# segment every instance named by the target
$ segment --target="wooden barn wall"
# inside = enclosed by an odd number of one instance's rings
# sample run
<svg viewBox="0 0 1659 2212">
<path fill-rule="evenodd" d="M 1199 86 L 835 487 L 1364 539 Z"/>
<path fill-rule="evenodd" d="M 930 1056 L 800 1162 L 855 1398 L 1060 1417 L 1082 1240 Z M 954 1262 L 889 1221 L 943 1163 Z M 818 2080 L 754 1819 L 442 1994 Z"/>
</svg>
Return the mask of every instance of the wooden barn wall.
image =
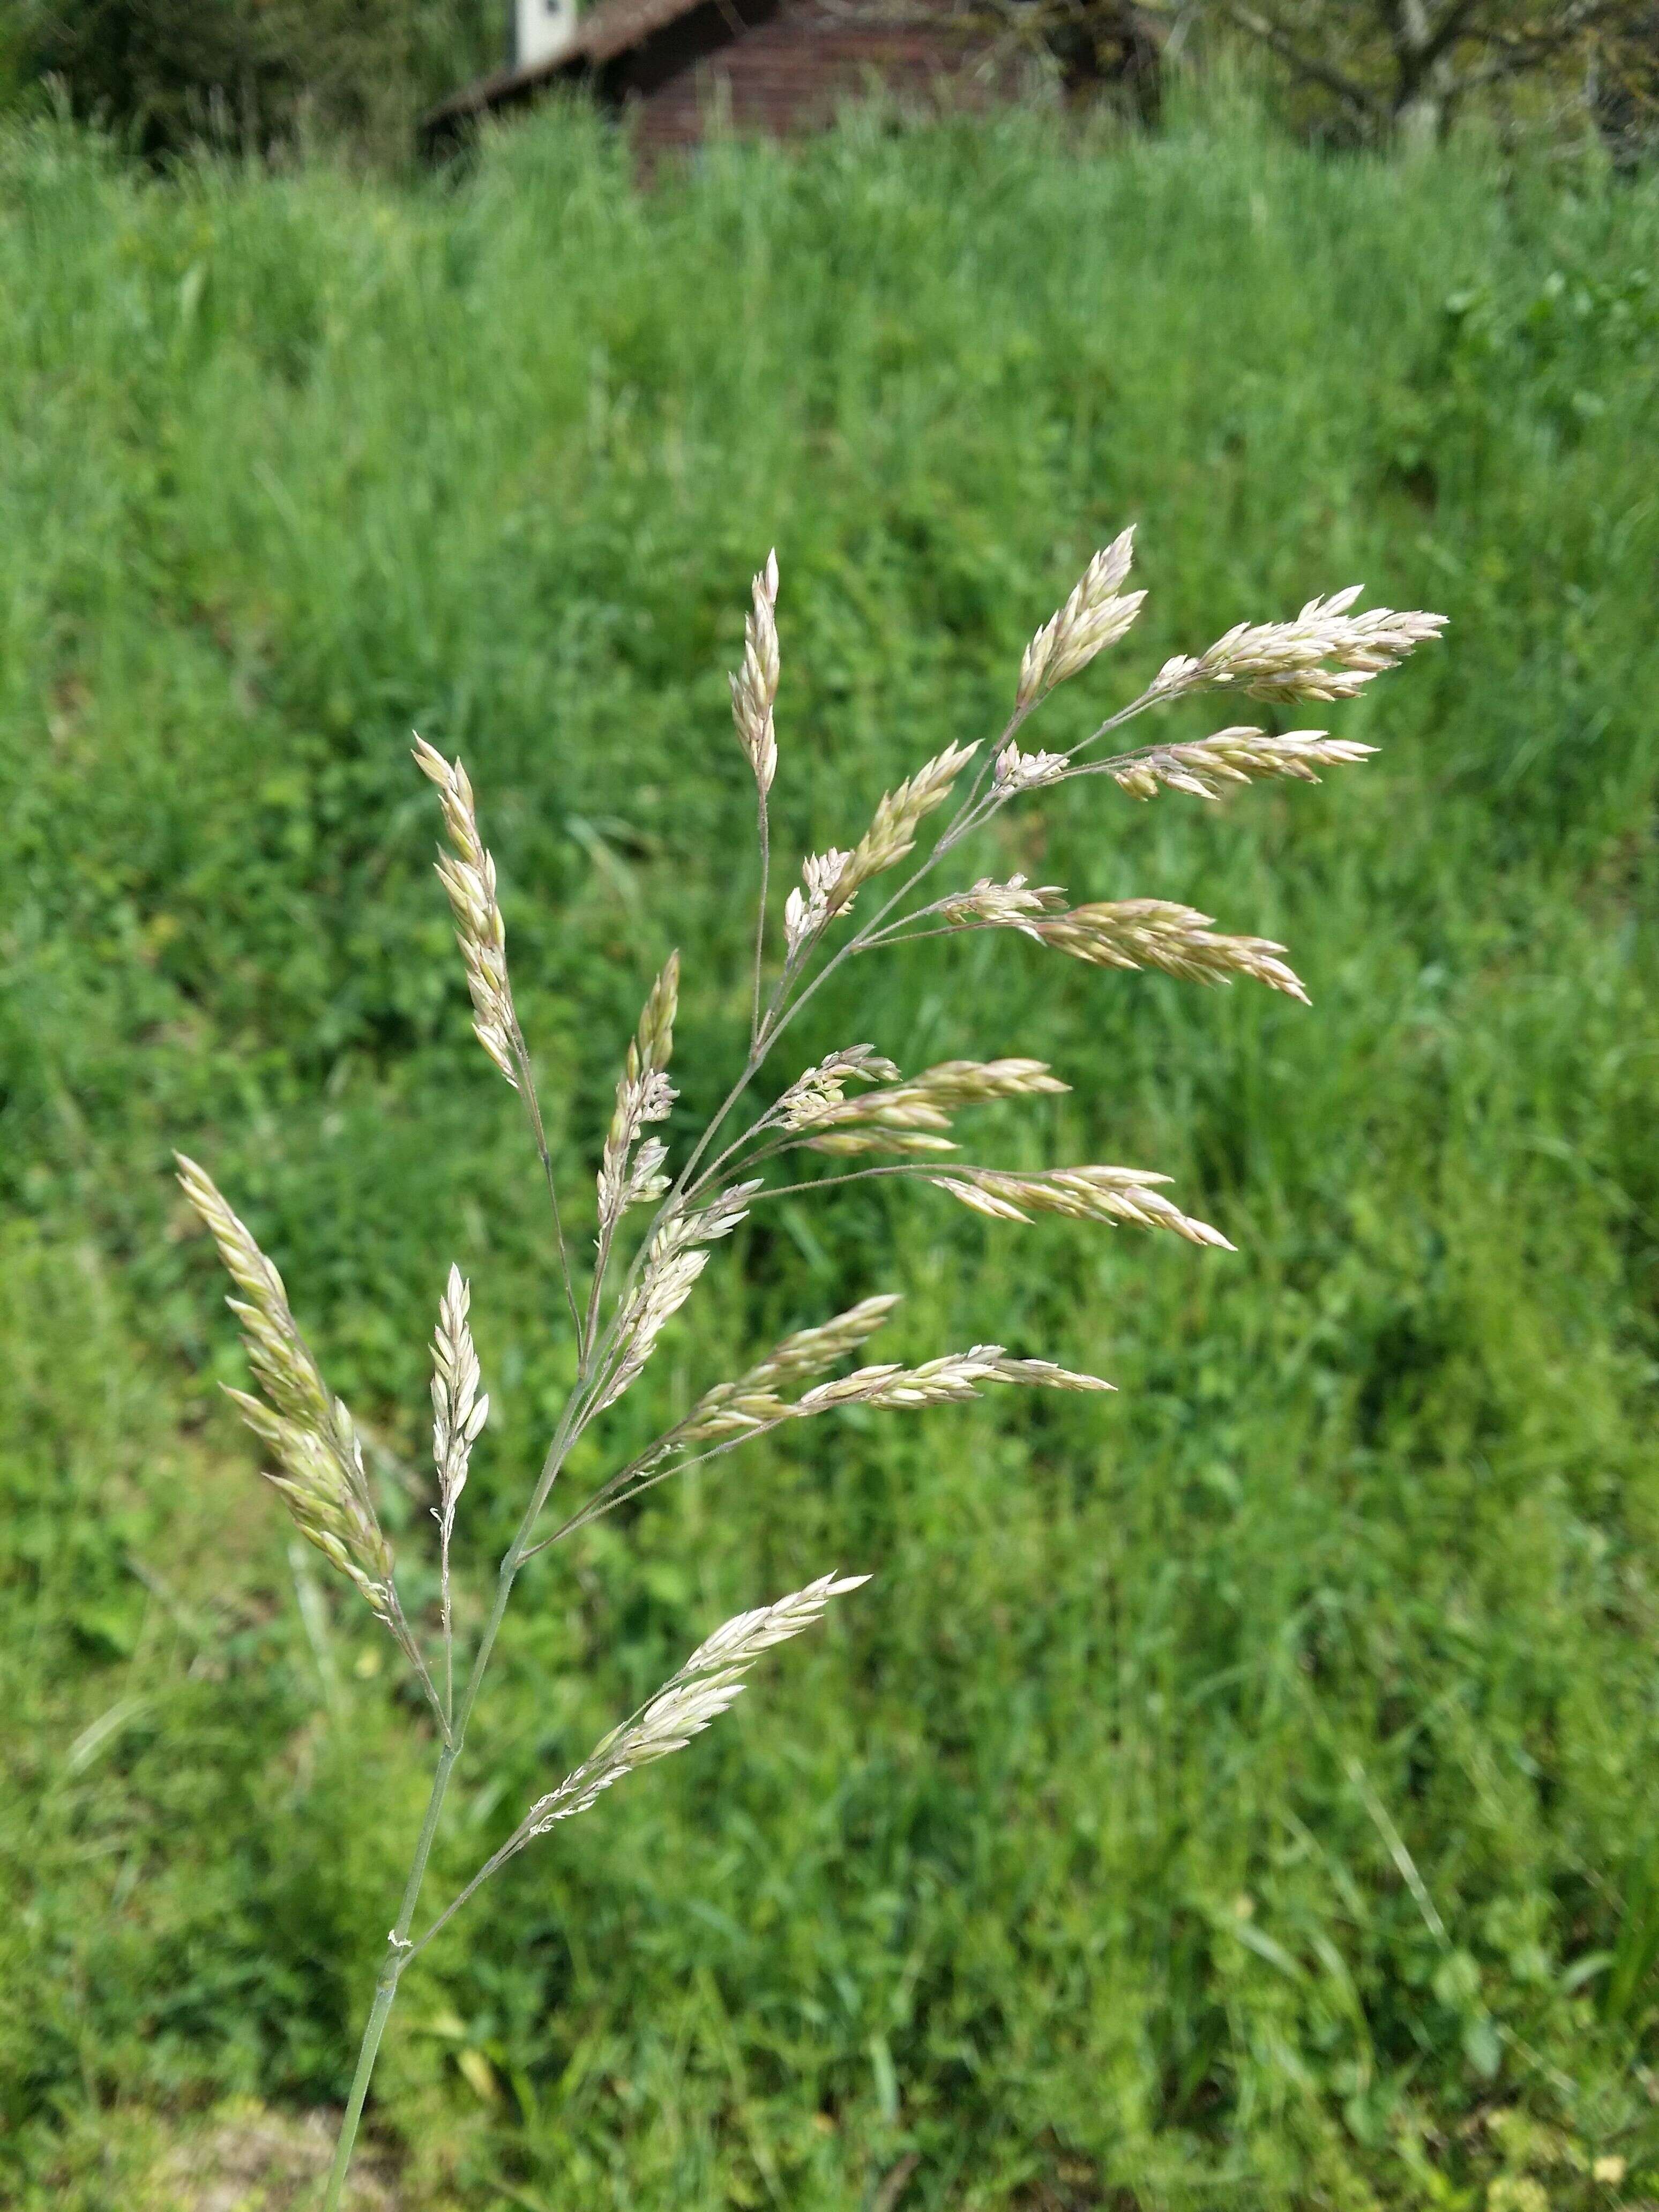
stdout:
<svg viewBox="0 0 1659 2212">
<path fill-rule="evenodd" d="M 926 104 L 949 84 L 951 99 L 972 98 L 984 88 L 962 73 L 982 49 L 962 25 L 945 15 L 859 14 L 833 0 L 707 0 L 605 68 L 602 91 L 629 116 L 640 149 L 647 155 L 696 143 L 711 116 L 739 133 L 788 136 L 821 127 L 840 106 L 878 86 L 909 106 Z"/>
</svg>

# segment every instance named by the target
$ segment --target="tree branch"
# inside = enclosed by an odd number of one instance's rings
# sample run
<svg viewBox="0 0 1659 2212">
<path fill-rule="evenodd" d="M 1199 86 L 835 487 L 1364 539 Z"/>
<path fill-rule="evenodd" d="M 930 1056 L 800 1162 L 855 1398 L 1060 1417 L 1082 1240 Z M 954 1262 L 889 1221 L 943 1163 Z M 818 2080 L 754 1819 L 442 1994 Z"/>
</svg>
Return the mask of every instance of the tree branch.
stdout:
<svg viewBox="0 0 1659 2212">
<path fill-rule="evenodd" d="M 1303 51 L 1276 21 L 1261 15 L 1241 0 L 1220 0 L 1221 13 L 1230 21 L 1268 47 L 1293 69 L 1310 81 L 1319 84 L 1367 118 L 1376 118 L 1384 112 L 1376 95 L 1331 64 Z"/>
<path fill-rule="evenodd" d="M 1527 72 L 1559 52 L 1581 33 L 1626 13 L 1623 0 L 1579 0 L 1579 4 L 1566 6 L 1554 22 L 1518 36 L 1492 31 L 1485 33 L 1490 46 L 1496 49 L 1486 61 L 1457 76 L 1451 89 L 1457 97 Z"/>
<path fill-rule="evenodd" d="M 1480 3 L 1480 0 L 1451 0 L 1443 15 L 1430 31 L 1421 53 L 1421 60 L 1426 68 L 1446 53 L 1465 33 Z"/>
</svg>

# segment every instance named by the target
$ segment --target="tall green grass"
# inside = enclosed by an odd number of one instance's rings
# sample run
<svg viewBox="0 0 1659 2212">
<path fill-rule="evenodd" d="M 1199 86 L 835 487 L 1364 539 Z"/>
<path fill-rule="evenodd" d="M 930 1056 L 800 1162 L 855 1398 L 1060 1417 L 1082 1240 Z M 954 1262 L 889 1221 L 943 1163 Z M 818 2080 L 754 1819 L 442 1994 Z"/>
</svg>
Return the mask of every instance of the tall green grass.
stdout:
<svg viewBox="0 0 1659 2212">
<path fill-rule="evenodd" d="M 735 663 L 748 574 L 775 540 L 784 567 L 775 842 L 823 843 L 946 740 L 998 720 L 1028 632 L 1125 519 L 1152 597 L 1131 641 L 1048 711 L 1065 729 L 1233 623 L 1364 577 L 1377 598 L 1445 609 L 1445 646 L 1338 712 L 1384 749 L 1316 791 L 1273 788 L 1219 810 L 1089 787 L 1018 815 L 985 858 L 1097 896 L 1184 898 L 1285 939 L 1316 1007 L 1078 970 L 1033 947 L 975 939 L 825 993 L 802 1052 L 863 1037 L 916 1065 L 963 1050 L 1041 1052 L 1075 1085 L 1051 1133 L 1065 1157 L 1121 1158 L 1177 1176 L 1238 1257 L 1037 1226 L 990 1233 L 943 1197 L 876 1190 L 780 1210 L 712 1268 L 684 1326 L 613 1427 L 641 1437 L 722 1361 L 856 1294 L 905 1291 L 902 1352 L 1000 1339 L 1102 1370 L 1123 1387 L 1091 1403 L 820 1426 L 690 1478 L 527 1576 L 439 1850 L 434 1897 L 483 1857 L 537 1790 L 721 1615 L 836 1561 L 881 1570 L 841 1634 L 801 1648 L 717 1735 L 528 1854 L 409 1978 L 376 2107 L 410 2207 L 1599 2206 L 1659 2185 L 1654 2032 L 1659 1465 L 1655 1454 L 1659 194 L 1452 152 L 1403 168 L 1321 161 L 1247 120 L 1055 143 L 1051 125 L 851 125 L 796 153 L 721 150 L 641 198 L 621 151 L 578 117 L 550 113 L 420 191 L 211 172 L 165 187 L 56 132 L 14 135 L 0 150 L 0 2196 L 27 2207 L 173 2205 L 156 2145 L 233 2094 L 305 2107 L 339 2098 L 425 1780 L 422 1722 L 286 1548 L 214 1385 L 240 1374 L 213 1261 L 178 1206 L 168 1146 L 207 1160 L 278 1261 L 336 1382 L 374 1425 L 389 1517 L 421 1548 L 422 1350 L 446 1266 L 475 1279 L 475 1327 L 499 1409 L 468 1488 L 458 1557 L 482 1581 L 570 1371 L 514 1103 L 468 1037 L 410 726 L 469 762 L 501 870 L 520 1006 L 570 1177 L 590 1174 L 641 992 L 668 945 L 686 961 L 677 1073 L 709 1103 L 736 1065 L 744 1016 L 750 796 L 722 672 Z"/>
</svg>

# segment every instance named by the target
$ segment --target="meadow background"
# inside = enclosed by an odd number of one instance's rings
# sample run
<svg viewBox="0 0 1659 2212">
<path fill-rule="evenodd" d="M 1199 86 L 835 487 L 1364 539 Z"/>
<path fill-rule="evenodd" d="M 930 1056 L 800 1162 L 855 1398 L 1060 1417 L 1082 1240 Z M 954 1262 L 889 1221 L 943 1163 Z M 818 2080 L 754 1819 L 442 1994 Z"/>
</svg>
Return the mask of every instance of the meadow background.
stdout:
<svg viewBox="0 0 1659 2212">
<path fill-rule="evenodd" d="M 1108 534 L 1135 520 L 1149 603 L 1131 638 L 1046 712 L 1075 732 L 1174 653 L 1347 582 L 1451 617 L 1445 641 L 1327 720 L 1382 753 L 1322 784 L 1138 806 L 1090 784 L 1022 807 L 970 865 L 1107 896 L 1174 896 L 1289 945 L 1316 1004 L 1086 971 L 1012 939 L 927 946 L 822 997 L 801 1054 L 865 1038 L 909 1066 L 962 1053 L 1042 1054 L 1074 1091 L 986 1127 L 986 1157 L 1115 1158 L 1164 1169 L 1238 1255 L 1054 1224 L 994 1231 L 933 1193 L 880 1188 L 781 1206 L 732 1241 L 605 1438 L 635 1443 L 748 1349 L 879 1287 L 907 1294 L 890 1343 L 910 1356 L 989 1337 L 1104 1371 L 1122 1395 L 817 1425 L 672 1486 L 526 1575 L 434 1859 L 434 1900 L 714 1622 L 834 1564 L 878 1576 L 703 1741 L 521 1859 L 406 1980 L 378 2080 L 374 2136 L 401 2207 L 712 2208 L 1605 2207 L 1659 2197 L 1653 1962 L 1659 1943 L 1656 784 L 1659 185 L 1579 159 L 1459 144 L 1406 162 L 1320 157 L 1215 97 L 1147 137 L 1025 115 L 896 132 L 871 116 L 790 153 L 728 146 L 647 195 L 591 118 L 548 112 L 443 180 L 213 167 L 150 179 L 64 125 L 12 125 L 0 155 L 0 2202 L 87 2212 L 194 2205 L 179 2145 L 338 2102 L 425 1789 L 432 1747 L 374 1625 L 297 1552 L 216 1386 L 242 1373 L 216 1262 L 168 1179 L 174 1143 L 207 1162 L 280 1264 L 330 1375 L 365 1419 L 415 1602 L 429 1600 L 422 1350 L 449 1261 L 468 1269 L 493 1419 L 459 1516 L 462 1572 L 486 1583 L 571 1370 L 517 1104 L 472 1043 L 410 728 L 467 758 L 500 865 L 514 972 L 568 1181 L 590 1188 L 622 1046 L 666 947 L 685 961 L 677 1075 L 706 1109 L 740 1058 L 752 790 L 725 699 L 751 569 L 775 542 L 783 567 L 777 847 L 851 842 L 878 793 L 931 751 L 1000 725 L 1021 646 Z"/>
</svg>

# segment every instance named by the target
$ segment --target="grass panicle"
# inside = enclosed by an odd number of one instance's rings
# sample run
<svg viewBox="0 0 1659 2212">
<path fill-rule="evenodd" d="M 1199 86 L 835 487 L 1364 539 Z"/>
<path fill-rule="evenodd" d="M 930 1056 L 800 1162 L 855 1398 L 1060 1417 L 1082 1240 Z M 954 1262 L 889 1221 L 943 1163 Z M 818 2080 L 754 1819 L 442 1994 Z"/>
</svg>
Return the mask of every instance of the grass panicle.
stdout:
<svg viewBox="0 0 1659 2212">
<path fill-rule="evenodd" d="M 1021 665 L 1014 715 L 975 781 L 957 790 L 981 744 L 951 743 L 883 797 L 857 843 L 808 858 L 786 908 L 785 956 L 769 996 L 763 992 L 768 810 L 778 760 L 772 719 L 779 678 L 775 554 L 755 579 L 742 665 L 731 682 L 735 726 L 757 781 L 760 879 L 748 1057 L 737 1081 L 672 1178 L 665 1143 L 644 1132 L 669 1115 L 681 967 L 672 953 L 650 990 L 626 1055 L 598 1174 L 593 1267 L 576 1339 L 576 1376 L 512 1549 L 460 1702 L 454 1700 L 450 1541 L 471 1450 L 489 1413 L 469 1322 L 470 1286 L 452 1269 L 433 1346 L 434 1450 L 439 1491 L 444 1746 L 416 1860 L 365 2039 L 327 2202 L 337 2205 L 386 2019 L 403 1966 L 501 1864 L 631 1772 L 685 1745 L 731 1705 L 757 1655 L 798 1633 L 866 1577 L 825 1576 L 787 1599 L 732 1620 L 531 1812 L 416 1941 L 408 1934 L 431 1840 L 513 1579 L 526 1559 L 673 1474 L 788 1423 L 842 1409 L 917 1410 L 969 1401 L 989 1382 L 1091 1394 L 1112 1389 L 1103 1379 L 986 1343 L 908 1365 L 891 1362 L 829 1374 L 889 1316 L 893 1300 L 878 1295 L 788 1339 L 734 1381 L 707 1389 L 684 1419 L 605 1480 L 550 1536 L 537 1537 L 538 1519 L 576 1443 L 636 1382 L 723 1241 L 765 1201 L 816 1186 L 769 1179 L 781 1154 L 898 1157 L 819 1181 L 917 1174 L 994 1224 L 1029 1222 L 1036 1214 L 1166 1230 L 1199 1247 L 1231 1250 L 1222 1232 L 1175 1205 L 1159 1173 L 1103 1165 L 1015 1171 L 970 1163 L 930 1173 L 936 1155 L 957 1152 L 954 1116 L 971 1106 L 1059 1096 L 1069 1086 L 1036 1058 L 951 1059 L 909 1074 L 867 1043 L 845 1048 L 797 1073 L 768 1106 L 753 1097 L 757 1077 L 817 986 L 848 957 L 968 927 L 1010 928 L 1098 968 L 1148 968 L 1204 983 L 1248 976 L 1300 1001 L 1306 995 L 1275 942 L 1216 933 L 1207 915 L 1164 899 L 1065 905 L 1057 888 L 982 878 L 939 896 L 915 896 L 936 867 L 1007 805 L 1068 776 L 1103 772 L 1138 797 L 1163 783 L 1204 793 L 1260 775 L 1309 778 L 1314 763 L 1357 757 L 1310 732 L 1288 740 L 1231 730 L 1207 742 L 1075 764 L 1077 752 L 1021 754 L 1012 732 L 1046 696 L 1127 631 L 1146 595 L 1125 592 L 1133 534 L 1125 530 L 1094 558 L 1064 607 L 1034 636 Z M 398 1636 L 429 1692 L 430 1674 L 396 1598 L 392 1556 L 374 1519 L 349 1415 L 326 1391 L 293 1322 L 279 1275 L 201 1170 L 184 1164 L 185 1188 L 212 1231 L 238 1288 L 251 1360 L 269 1402 L 237 1398 L 285 1469 L 278 1481 L 302 1530 L 349 1575 Z M 1095 736 L 1203 685 L 1236 683 L 1262 698 L 1344 698 L 1440 631 L 1433 615 L 1352 614 L 1352 592 L 1310 604 L 1294 623 L 1240 625 L 1200 657 L 1176 659 Z M 466 772 L 416 738 L 416 761 L 437 788 L 449 848 L 438 866 L 456 922 L 479 1042 L 527 1100 L 543 1166 L 552 1169 L 506 969 L 504 925 Z M 866 884 L 912 858 L 925 824 L 956 796 L 930 849 L 874 914 L 811 975 L 821 939 Z M 619 1290 L 609 1284 L 623 1216 L 641 1204 L 655 1207 Z"/>
</svg>

